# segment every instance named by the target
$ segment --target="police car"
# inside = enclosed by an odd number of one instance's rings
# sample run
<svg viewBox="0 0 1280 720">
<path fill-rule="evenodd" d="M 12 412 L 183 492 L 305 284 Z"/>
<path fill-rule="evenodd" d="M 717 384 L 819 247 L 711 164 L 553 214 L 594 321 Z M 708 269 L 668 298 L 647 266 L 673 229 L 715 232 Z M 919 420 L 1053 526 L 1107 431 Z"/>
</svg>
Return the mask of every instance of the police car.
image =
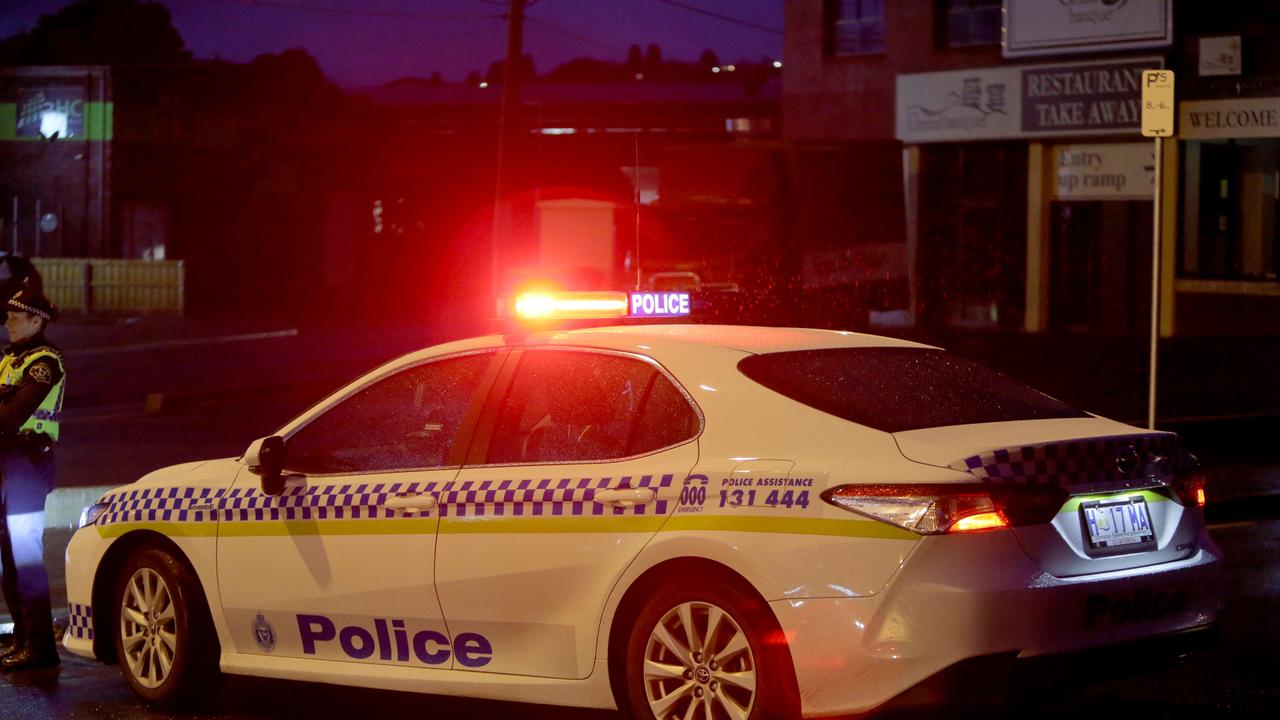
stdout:
<svg viewBox="0 0 1280 720">
<path fill-rule="evenodd" d="M 1148 431 L 1085 413 L 937 348 L 885 337 L 836 331 L 680 324 L 644 324 L 576 329 L 536 329 L 443 344 L 399 358 L 352 382 L 237 458 L 189 463 L 157 471 L 88 507 L 66 554 L 71 623 L 63 644 L 74 654 L 120 663 L 126 682 L 144 699 L 170 705 L 197 698 L 222 673 L 619 710 L 643 719 L 825 716 L 873 709 L 967 660 L 1042 656 L 1211 627 L 1219 616 L 1221 554 L 1204 530 L 1204 480 L 1174 434 Z M 689 310 L 684 295 L 596 295 L 523 297 L 516 307 L 526 317 L 680 316 Z"/>
</svg>

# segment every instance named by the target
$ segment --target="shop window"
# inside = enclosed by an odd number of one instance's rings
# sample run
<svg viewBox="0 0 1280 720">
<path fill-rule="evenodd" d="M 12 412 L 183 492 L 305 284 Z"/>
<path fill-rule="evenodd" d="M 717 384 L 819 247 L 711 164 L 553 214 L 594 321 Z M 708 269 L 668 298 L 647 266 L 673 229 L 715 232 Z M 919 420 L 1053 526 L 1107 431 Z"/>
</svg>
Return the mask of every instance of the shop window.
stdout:
<svg viewBox="0 0 1280 720">
<path fill-rule="evenodd" d="M 1277 251 L 1280 244 L 1280 225 L 1277 221 L 1277 212 L 1280 207 L 1280 140 L 1232 140 L 1219 142 L 1187 142 L 1184 182 L 1184 216 L 1180 269 L 1181 276 L 1195 278 L 1262 281 L 1277 279 Z"/>
<path fill-rule="evenodd" d="M 885 33 L 885 0 L 835 0 L 829 4 L 829 33 L 831 54 L 838 56 L 857 56 L 883 53 Z"/>
<path fill-rule="evenodd" d="M 940 0 L 938 12 L 941 45 L 945 47 L 966 47 L 999 44 L 1001 40 L 1002 20 L 1001 21 L 1002 0 Z"/>
<path fill-rule="evenodd" d="M 926 328 L 1015 329 L 1022 327 L 1025 305 L 1026 249 L 1026 144 L 991 144 L 959 146 L 926 146 L 921 153 L 920 245 L 918 254 L 919 314 Z"/>
<path fill-rule="evenodd" d="M 154 260 L 165 260 L 170 238 L 172 221 L 171 212 L 168 206 L 161 202 L 146 200 L 131 200 L 123 203 L 121 213 L 121 237 L 122 255 L 126 258 Z"/>
</svg>

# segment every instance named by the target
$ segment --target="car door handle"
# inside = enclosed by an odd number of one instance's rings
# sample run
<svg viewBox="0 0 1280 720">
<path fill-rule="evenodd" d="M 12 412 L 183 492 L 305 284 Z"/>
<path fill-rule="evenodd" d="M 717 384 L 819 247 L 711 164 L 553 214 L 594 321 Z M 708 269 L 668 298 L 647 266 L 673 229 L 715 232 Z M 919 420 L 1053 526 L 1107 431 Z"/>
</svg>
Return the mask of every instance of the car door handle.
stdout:
<svg viewBox="0 0 1280 720">
<path fill-rule="evenodd" d="M 596 492 L 593 497 L 594 501 L 603 504 L 627 507 L 639 504 L 646 504 L 652 502 L 656 499 L 656 492 L 650 488 L 622 488 L 620 489 L 604 489 Z"/>
<path fill-rule="evenodd" d="M 386 499 L 383 503 L 383 507 L 395 510 L 402 510 L 408 512 L 417 512 L 434 509 L 439 502 L 434 494 L 426 494 L 393 496 Z"/>
</svg>

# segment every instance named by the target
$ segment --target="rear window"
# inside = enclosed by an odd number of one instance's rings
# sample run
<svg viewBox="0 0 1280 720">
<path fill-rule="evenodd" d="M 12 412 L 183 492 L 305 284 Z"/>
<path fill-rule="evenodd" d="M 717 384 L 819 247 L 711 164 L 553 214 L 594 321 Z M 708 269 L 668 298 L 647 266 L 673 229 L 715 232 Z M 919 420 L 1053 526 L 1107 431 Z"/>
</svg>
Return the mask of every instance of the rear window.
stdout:
<svg viewBox="0 0 1280 720">
<path fill-rule="evenodd" d="M 940 350 L 880 347 L 823 349 L 756 355 L 741 361 L 738 369 L 751 379 L 794 400 L 841 418 L 890 433 L 934 427 L 1017 420 L 1087 417 L 1085 413 L 988 368 Z"/>
</svg>

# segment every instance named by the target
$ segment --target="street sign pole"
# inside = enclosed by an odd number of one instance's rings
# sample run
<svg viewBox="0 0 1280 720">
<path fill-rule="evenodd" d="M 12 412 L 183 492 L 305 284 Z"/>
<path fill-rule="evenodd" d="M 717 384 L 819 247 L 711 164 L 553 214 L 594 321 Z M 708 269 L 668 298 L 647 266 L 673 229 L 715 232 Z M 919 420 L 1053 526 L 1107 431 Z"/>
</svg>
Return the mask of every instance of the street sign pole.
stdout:
<svg viewBox="0 0 1280 720">
<path fill-rule="evenodd" d="M 1156 417 L 1161 264 L 1160 255 L 1162 241 L 1163 149 L 1163 138 L 1173 136 L 1174 122 L 1174 74 L 1172 70 L 1142 70 L 1142 102 L 1141 117 L 1142 135 L 1155 138 L 1155 170 L 1154 174 L 1151 297 L 1148 404 L 1147 425 L 1148 429 L 1155 429 Z"/>
<path fill-rule="evenodd" d="M 1160 253 L 1162 241 L 1162 185 L 1163 137 L 1157 136 L 1155 140 L 1155 156 L 1152 251 L 1152 262 L 1151 275 L 1152 281 L 1149 362 L 1149 378 L 1147 424 L 1148 429 L 1155 430 L 1156 414 L 1157 379 L 1160 296 Z"/>
</svg>

